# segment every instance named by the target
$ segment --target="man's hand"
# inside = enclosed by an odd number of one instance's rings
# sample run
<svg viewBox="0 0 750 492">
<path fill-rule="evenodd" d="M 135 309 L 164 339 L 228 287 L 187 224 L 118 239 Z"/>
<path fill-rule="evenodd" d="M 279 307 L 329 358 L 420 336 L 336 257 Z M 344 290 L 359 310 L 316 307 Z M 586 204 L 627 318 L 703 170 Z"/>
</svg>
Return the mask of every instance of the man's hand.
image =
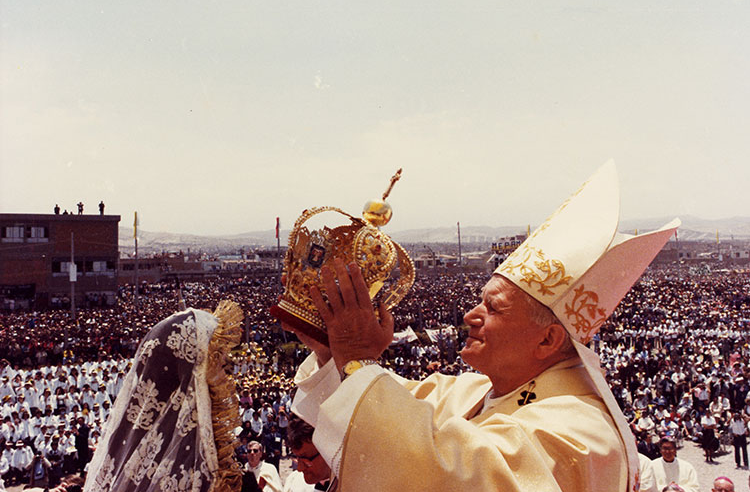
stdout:
<svg viewBox="0 0 750 492">
<path fill-rule="evenodd" d="M 380 322 L 375 315 L 369 293 L 360 269 L 354 262 L 347 267 L 341 259 L 334 259 L 335 274 L 328 266 L 321 269 L 321 280 L 328 298 L 328 303 L 324 300 L 319 290 L 313 287 L 311 291 L 311 297 L 321 317 L 326 324 L 331 352 L 339 372 L 348 361 L 362 359 L 378 359 L 391 342 L 393 335 L 393 317 L 381 303 L 379 307 Z"/>
</svg>

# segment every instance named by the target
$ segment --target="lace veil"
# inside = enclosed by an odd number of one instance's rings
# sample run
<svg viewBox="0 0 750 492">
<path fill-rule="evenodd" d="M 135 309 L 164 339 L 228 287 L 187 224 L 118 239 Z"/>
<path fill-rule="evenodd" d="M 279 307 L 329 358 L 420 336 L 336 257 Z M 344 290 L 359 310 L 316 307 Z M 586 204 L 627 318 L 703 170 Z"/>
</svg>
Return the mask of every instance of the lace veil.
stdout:
<svg viewBox="0 0 750 492">
<path fill-rule="evenodd" d="M 131 370 L 127 376 L 90 465 L 84 491 L 142 492 L 203 492 L 240 491 L 242 474 L 232 456 L 235 444 L 232 431 L 238 423 L 237 398 L 231 381 L 224 370 L 227 352 L 239 342 L 242 313 L 235 303 L 222 302 L 214 314 L 194 309 L 189 309 L 173 315 L 154 326 L 141 342 Z"/>
</svg>

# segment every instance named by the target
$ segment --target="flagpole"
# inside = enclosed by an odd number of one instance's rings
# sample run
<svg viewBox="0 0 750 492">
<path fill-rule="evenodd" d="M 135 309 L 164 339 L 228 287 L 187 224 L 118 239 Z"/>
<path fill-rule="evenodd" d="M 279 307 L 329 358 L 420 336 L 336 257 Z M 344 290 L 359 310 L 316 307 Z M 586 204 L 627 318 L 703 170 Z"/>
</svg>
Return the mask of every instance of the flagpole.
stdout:
<svg viewBox="0 0 750 492">
<path fill-rule="evenodd" d="M 278 281 L 277 283 L 279 291 L 281 288 L 282 262 L 281 256 L 280 241 L 280 219 L 278 216 L 276 219 L 276 228 L 277 250 L 277 269 Z"/>
<path fill-rule="evenodd" d="M 139 313 L 139 295 L 138 272 L 138 250 L 137 231 L 138 221 L 137 210 L 134 214 L 134 235 L 135 257 L 135 299 L 134 297 L 135 313 L 137 317 Z"/>
</svg>

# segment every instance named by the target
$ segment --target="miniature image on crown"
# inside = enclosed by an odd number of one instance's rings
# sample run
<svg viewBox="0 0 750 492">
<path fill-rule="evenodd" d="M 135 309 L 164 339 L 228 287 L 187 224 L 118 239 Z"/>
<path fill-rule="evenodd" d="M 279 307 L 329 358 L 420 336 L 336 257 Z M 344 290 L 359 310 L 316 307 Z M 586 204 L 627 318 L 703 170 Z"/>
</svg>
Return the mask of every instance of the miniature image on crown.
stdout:
<svg viewBox="0 0 750 492">
<path fill-rule="evenodd" d="M 320 269 L 338 257 L 348 263 L 355 262 L 361 269 L 371 299 L 375 298 L 398 266 L 399 277 L 382 296 L 382 301 L 389 310 L 395 307 L 408 292 L 414 281 L 415 272 L 413 262 L 404 249 L 379 229 L 390 221 L 393 210 L 386 200 L 394 185 L 400 178 L 402 170 L 400 168 L 391 179 L 390 185 L 381 199 L 371 200 L 366 203 L 363 212 L 363 218 L 357 218 L 335 207 L 317 207 L 303 211 L 290 232 L 288 247 L 284 261 L 284 291 L 278 304 L 271 307 L 271 314 L 321 343 L 329 345 L 325 326 L 310 296 L 310 288 L 315 285 L 326 298 L 326 294 L 320 279 Z M 334 212 L 350 219 L 350 224 L 332 228 L 325 226 L 321 229 L 311 231 L 304 225 L 309 219 L 325 212 Z"/>
</svg>

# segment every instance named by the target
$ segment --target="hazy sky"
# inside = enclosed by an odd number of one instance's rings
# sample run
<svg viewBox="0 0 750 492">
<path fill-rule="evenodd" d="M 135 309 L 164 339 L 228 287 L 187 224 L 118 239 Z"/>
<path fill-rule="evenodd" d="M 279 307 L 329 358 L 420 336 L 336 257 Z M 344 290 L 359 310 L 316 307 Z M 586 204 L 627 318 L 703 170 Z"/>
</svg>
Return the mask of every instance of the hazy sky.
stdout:
<svg viewBox="0 0 750 492">
<path fill-rule="evenodd" d="M 714 218 L 749 214 L 750 193 L 750 1 L 503 1 L 293 2 L 210 1 L 0 0 L 0 212 L 50 213 L 55 203 L 70 210 L 81 200 L 92 214 L 100 200 L 127 225 L 137 209 L 144 230 L 224 235 L 273 228 L 277 214 L 287 229 L 305 207 L 333 204 L 357 214 L 366 200 L 380 195 L 398 166 L 405 169 L 390 198 L 395 217 L 387 230 L 442 226 L 538 224 L 607 159 L 615 158 L 620 175 L 623 219 L 685 215 Z"/>
</svg>

